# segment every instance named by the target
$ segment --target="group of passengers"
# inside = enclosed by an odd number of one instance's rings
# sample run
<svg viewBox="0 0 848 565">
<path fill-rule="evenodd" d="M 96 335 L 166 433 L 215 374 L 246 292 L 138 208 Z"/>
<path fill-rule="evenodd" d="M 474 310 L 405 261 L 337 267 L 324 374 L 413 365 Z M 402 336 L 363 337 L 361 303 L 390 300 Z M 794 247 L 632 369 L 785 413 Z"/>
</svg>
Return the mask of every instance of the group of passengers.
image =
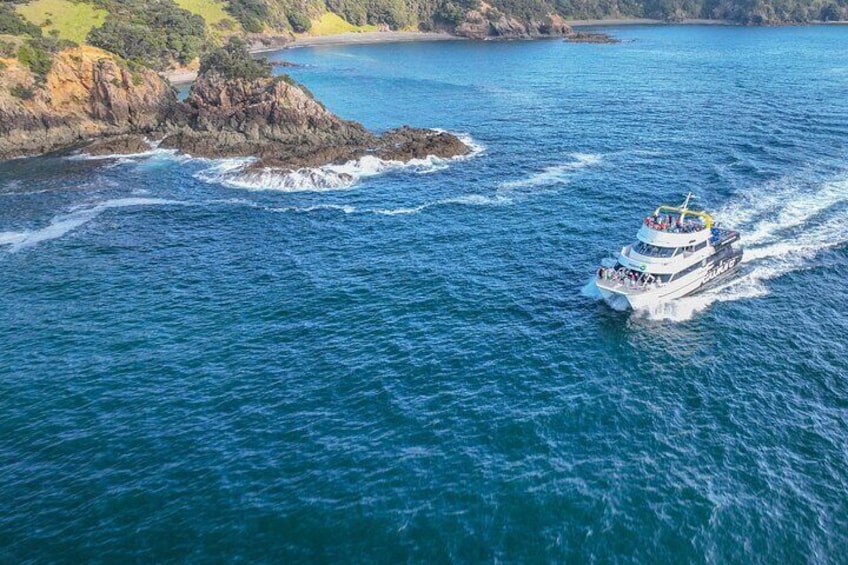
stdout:
<svg viewBox="0 0 848 565">
<path fill-rule="evenodd" d="M 611 281 L 620 282 L 630 287 L 637 288 L 646 288 L 654 283 L 661 282 L 653 275 L 649 273 L 644 273 L 622 267 L 617 270 L 613 268 L 600 267 L 597 273 L 598 279 Z"/>
<path fill-rule="evenodd" d="M 670 213 L 664 216 L 655 212 L 653 215 L 645 218 L 645 225 L 655 230 L 673 233 L 692 233 L 700 230 L 704 227 L 700 222 L 692 220 L 683 220 L 682 216 L 673 217 Z"/>
</svg>

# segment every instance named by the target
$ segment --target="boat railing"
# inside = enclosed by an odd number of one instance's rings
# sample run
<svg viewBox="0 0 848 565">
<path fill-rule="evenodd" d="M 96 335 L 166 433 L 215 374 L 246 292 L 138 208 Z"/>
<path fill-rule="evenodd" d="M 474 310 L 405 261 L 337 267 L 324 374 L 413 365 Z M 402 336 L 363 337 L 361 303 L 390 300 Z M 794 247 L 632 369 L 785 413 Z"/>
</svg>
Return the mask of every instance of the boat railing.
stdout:
<svg viewBox="0 0 848 565">
<path fill-rule="evenodd" d="M 617 271 L 611 268 L 602 268 L 597 271 L 597 279 L 604 282 L 609 286 L 644 291 L 650 290 L 662 287 L 664 283 L 650 275 L 641 274 L 636 276 L 634 271 L 627 272 L 621 270 Z"/>
<path fill-rule="evenodd" d="M 668 233 L 695 233 L 706 229 L 706 226 L 700 222 L 689 220 L 680 221 L 679 219 L 649 216 L 644 219 L 644 224 L 653 230 Z"/>
<path fill-rule="evenodd" d="M 710 243 L 715 247 L 735 238 L 738 238 L 739 234 L 734 230 L 718 228 L 712 228 L 711 231 Z"/>
</svg>

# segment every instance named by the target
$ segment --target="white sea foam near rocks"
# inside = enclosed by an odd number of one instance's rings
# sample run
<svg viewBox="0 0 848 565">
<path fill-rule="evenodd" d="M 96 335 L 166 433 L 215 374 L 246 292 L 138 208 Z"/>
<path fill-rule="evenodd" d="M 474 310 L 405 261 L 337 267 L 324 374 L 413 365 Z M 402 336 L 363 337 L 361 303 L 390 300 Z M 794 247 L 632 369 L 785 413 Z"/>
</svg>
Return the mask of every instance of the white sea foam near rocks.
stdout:
<svg viewBox="0 0 848 565">
<path fill-rule="evenodd" d="M 12 232 L 0 232 L 0 246 L 12 253 L 31 247 L 43 242 L 59 238 L 89 222 L 106 210 L 117 208 L 178 204 L 183 204 L 177 201 L 151 198 L 122 198 L 110 200 L 95 204 L 73 208 L 68 212 L 53 217 L 47 225 L 37 229 Z"/>
<path fill-rule="evenodd" d="M 486 149 L 465 133 L 455 133 L 457 137 L 471 149 L 469 154 L 448 159 L 431 156 L 421 159 L 413 159 L 407 162 L 385 160 L 369 155 L 341 164 L 333 164 L 312 168 L 302 168 L 284 174 L 272 168 L 266 168 L 258 170 L 244 170 L 253 160 L 233 159 L 219 160 L 210 167 L 196 174 L 196 178 L 207 182 L 220 183 L 228 187 L 252 190 L 268 190 L 284 192 L 312 192 L 348 190 L 364 179 L 393 172 L 403 171 L 418 174 L 429 174 L 447 169 L 454 162 L 470 159 L 482 153 Z M 433 130 L 439 132 L 444 130 Z"/>
<path fill-rule="evenodd" d="M 418 173 L 432 172 L 432 168 L 446 166 L 450 160 L 467 159 L 480 154 L 485 149 L 469 137 L 458 134 L 462 141 L 472 148 L 472 152 L 468 155 L 448 160 L 431 157 L 425 160 L 414 160 L 407 163 L 381 161 L 371 156 L 339 166 L 330 166 L 282 175 L 273 172 L 266 178 L 251 179 L 245 188 L 266 187 L 273 182 L 282 183 L 276 190 L 299 191 L 342 190 L 350 187 L 360 179 L 392 170 L 411 170 Z M 569 162 L 545 169 L 521 181 L 513 181 L 500 185 L 494 194 L 469 194 L 439 199 L 412 206 L 402 206 L 394 208 L 359 208 L 343 206 L 345 213 L 368 213 L 387 216 L 396 216 L 416 214 L 435 207 L 456 205 L 465 206 L 502 206 L 512 204 L 521 196 L 523 188 L 546 185 L 552 187 L 568 183 L 577 171 L 601 162 L 602 156 L 594 154 L 575 153 L 570 155 Z M 304 212 L 343 208 L 335 205 L 316 205 L 318 206 L 276 208 L 275 211 Z M 225 176 L 239 168 L 238 163 L 231 163 L 232 170 L 214 170 L 209 178 Z M 339 180 L 339 175 L 350 175 L 345 179 Z M 210 171 L 203 171 L 201 175 L 208 175 Z M 243 180 L 249 174 L 238 177 Z"/>
<path fill-rule="evenodd" d="M 153 158 L 160 157 L 168 157 L 172 158 L 178 155 L 177 149 L 162 149 L 158 147 L 162 142 L 145 138 L 144 140 L 150 148 L 148 151 L 136 153 L 93 155 L 86 153 L 84 149 L 65 158 L 72 161 L 125 160 L 132 160 Z"/>
</svg>

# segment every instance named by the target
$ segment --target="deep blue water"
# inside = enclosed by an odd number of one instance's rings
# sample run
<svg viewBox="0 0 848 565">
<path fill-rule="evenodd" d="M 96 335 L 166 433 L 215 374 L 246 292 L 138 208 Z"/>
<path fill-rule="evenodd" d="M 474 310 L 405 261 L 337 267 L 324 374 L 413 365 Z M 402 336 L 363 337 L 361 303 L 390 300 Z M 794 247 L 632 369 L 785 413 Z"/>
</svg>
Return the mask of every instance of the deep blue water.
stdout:
<svg viewBox="0 0 848 565">
<path fill-rule="evenodd" d="M 201 562 L 406 562 L 844 562 L 848 545 L 848 28 L 631 27 L 612 29 L 620 45 L 571 45 L 560 42 L 453 42 L 299 49 L 274 56 L 304 65 L 291 71 L 336 113 L 379 131 L 404 123 L 465 133 L 484 149 L 471 159 L 401 168 L 364 163 L 346 169 L 365 175 L 348 187 L 330 170 L 303 178 L 243 178 L 232 163 L 194 160 L 158 153 L 126 159 L 85 160 L 56 156 L 0 163 L 0 561 Z M 603 256 L 634 239 L 640 219 L 659 203 L 680 201 L 689 189 L 725 224 L 742 230 L 747 259 L 736 282 L 652 313 L 616 313 L 595 300 L 586 283 Z"/>
</svg>

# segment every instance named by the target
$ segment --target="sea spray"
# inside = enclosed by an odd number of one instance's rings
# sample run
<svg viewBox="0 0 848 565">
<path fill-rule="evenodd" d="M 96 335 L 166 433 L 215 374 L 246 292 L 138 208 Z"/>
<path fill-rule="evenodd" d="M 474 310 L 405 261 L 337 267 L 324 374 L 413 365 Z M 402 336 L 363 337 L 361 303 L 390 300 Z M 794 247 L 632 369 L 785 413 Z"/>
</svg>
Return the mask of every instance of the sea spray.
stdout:
<svg viewBox="0 0 848 565">
<path fill-rule="evenodd" d="M 91 205 L 75 207 L 66 213 L 55 216 L 50 220 L 49 224 L 39 229 L 16 232 L 6 232 L 0 233 L 0 246 L 6 246 L 7 251 L 13 253 L 49 240 L 57 239 L 89 222 L 106 210 L 118 208 L 180 204 L 185 203 L 172 200 L 152 198 L 118 198 Z"/>
<path fill-rule="evenodd" d="M 516 191 L 537 188 L 551 188 L 570 183 L 575 173 L 581 169 L 599 164 L 602 160 L 602 154 L 571 153 L 569 162 L 547 167 L 541 171 L 533 173 L 525 178 L 502 183 L 499 188 L 505 191 Z"/>
</svg>

